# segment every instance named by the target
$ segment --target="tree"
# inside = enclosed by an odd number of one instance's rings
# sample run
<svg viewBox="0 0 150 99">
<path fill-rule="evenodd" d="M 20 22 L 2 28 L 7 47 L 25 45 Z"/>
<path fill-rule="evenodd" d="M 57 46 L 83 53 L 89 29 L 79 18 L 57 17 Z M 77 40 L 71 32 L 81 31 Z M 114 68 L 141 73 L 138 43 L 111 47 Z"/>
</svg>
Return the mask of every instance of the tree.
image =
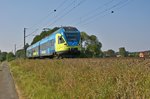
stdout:
<svg viewBox="0 0 150 99">
<path fill-rule="evenodd" d="M 42 31 L 40 35 L 36 35 L 33 40 L 31 44 L 31 45 L 34 44 L 47 36 L 51 34 L 59 29 L 60 28 L 56 27 L 52 29 L 46 29 L 48 30 L 44 29 L 44 31 Z"/>
<path fill-rule="evenodd" d="M 139 52 L 128 52 L 128 57 L 139 57 Z"/>
<path fill-rule="evenodd" d="M 41 40 L 41 39 L 40 35 L 36 35 L 33 40 L 31 44 L 31 45 L 36 43 L 37 42 Z"/>
<path fill-rule="evenodd" d="M 82 54 L 85 54 L 86 57 L 99 57 L 102 52 L 101 49 L 102 45 L 100 41 L 99 43 L 99 41 L 95 35 L 93 35 L 89 36 L 87 33 L 83 32 L 81 32 L 82 46 Z"/>
<path fill-rule="evenodd" d="M 15 59 L 15 55 L 11 52 L 9 52 L 6 56 L 7 61 L 11 61 Z"/>
<path fill-rule="evenodd" d="M 115 57 L 116 55 L 114 50 L 110 49 L 109 50 L 104 52 L 104 57 Z"/>
<path fill-rule="evenodd" d="M 119 48 L 119 53 L 121 56 L 122 57 L 126 57 L 127 55 L 127 53 L 124 47 L 120 47 L 122 48 Z"/>
<path fill-rule="evenodd" d="M 6 58 L 7 52 L 1 52 L 0 56 L 0 60 L 1 62 L 6 60 Z"/>
<path fill-rule="evenodd" d="M 29 45 L 27 42 L 25 45 L 25 49 L 26 49 L 30 46 Z"/>
<path fill-rule="evenodd" d="M 17 50 L 16 53 L 16 58 L 24 58 L 25 57 L 25 53 L 24 49 L 19 49 L 21 50 Z"/>
<path fill-rule="evenodd" d="M 110 57 L 115 57 L 116 55 L 114 50 L 110 49 L 107 51 L 107 52 Z"/>
</svg>

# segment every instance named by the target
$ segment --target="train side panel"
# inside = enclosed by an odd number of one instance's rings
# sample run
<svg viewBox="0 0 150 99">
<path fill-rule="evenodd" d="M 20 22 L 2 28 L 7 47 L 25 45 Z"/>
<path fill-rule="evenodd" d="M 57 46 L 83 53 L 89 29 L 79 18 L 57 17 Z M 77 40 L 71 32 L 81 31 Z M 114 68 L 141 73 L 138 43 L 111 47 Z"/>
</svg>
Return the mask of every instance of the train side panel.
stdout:
<svg viewBox="0 0 150 99">
<path fill-rule="evenodd" d="M 28 58 L 32 58 L 39 57 L 40 54 L 39 49 L 40 45 L 38 41 L 37 43 L 36 43 L 28 48 L 27 51 L 26 55 Z"/>
<path fill-rule="evenodd" d="M 55 52 L 55 45 L 54 47 L 55 43 L 55 34 L 52 35 L 40 41 L 40 56 L 44 57 L 45 56 L 50 56 L 54 54 Z"/>
</svg>

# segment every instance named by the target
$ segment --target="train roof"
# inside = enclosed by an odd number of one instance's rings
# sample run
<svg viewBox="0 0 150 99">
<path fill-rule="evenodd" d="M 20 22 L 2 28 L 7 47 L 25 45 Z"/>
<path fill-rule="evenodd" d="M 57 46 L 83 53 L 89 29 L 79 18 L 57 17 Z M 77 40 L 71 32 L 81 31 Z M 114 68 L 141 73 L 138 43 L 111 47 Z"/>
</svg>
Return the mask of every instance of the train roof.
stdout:
<svg viewBox="0 0 150 99">
<path fill-rule="evenodd" d="M 67 27 L 61 27 L 66 31 L 78 31 L 78 29 L 74 27 L 69 27 L 71 26 Z"/>
</svg>

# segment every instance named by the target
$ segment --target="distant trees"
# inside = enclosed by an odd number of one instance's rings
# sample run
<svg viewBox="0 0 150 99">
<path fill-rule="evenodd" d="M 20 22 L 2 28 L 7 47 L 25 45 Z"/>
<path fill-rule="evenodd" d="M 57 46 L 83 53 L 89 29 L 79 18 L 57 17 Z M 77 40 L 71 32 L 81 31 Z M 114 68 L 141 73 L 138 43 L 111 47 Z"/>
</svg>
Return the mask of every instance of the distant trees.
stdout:
<svg viewBox="0 0 150 99">
<path fill-rule="evenodd" d="M 6 60 L 6 58 L 7 52 L 0 52 L 0 60 L 1 62 Z"/>
<path fill-rule="evenodd" d="M 128 55 L 128 57 L 139 57 L 139 54 L 141 53 L 137 52 L 129 52 Z"/>
<path fill-rule="evenodd" d="M 103 52 L 103 57 L 116 57 L 116 54 L 114 50 L 110 49 L 107 51 Z"/>
<path fill-rule="evenodd" d="M 122 57 L 127 57 L 127 52 L 124 47 L 120 47 L 122 48 L 119 48 L 119 53 L 121 56 Z"/>
<path fill-rule="evenodd" d="M 25 53 L 24 49 L 21 49 L 17 50 L 16 54 L 16 58 L 24 58 L 25 57 Z"/>
<path fill-rule="evenodd" d="M 11 60 L 15 59 L 15 55 L 11 52 L 7 53 L 8 52 L 1 52 L 0 50 L 0 60 L 1 62 L 7 60 L 7 61 L 11 61 Z"/>
<path fill-rule="evenodd" d="M 94 35 L 89 35 L 85 32 L 81 32 L 82 47 L 82 56 L 85 57 L 101 57 L 102 56 L 102 52 L 101 49 L 102 45 L 101 42 L 99 42 L 98 38 Z"/>
<path fill-rule="evenodd" d="M 11 52 L 7 53 L 6 57 L 7 61 L 11 61 L 15 59 L 15 55 Z"/>
<path fill-rule="evenodd" d="M 44 29 L 44 31 L 42 31 L 40 35 L 37 35 L 34 37 L 32 42 L 31 45 L 39 41 L 45 37 L 51 34 L 60 28 L 56 27 L 52 29 L 46 29 L 48 30 Z"/>
<path fill-rule="evenodd" d="M 115 57 L 116 55 L 114 50 L 111 49 L 107 51 L 107 54 L 111 57 Z"/>
<path fill-rule="evenodd" d="M 36 35 L 33 39 L 32 43 L 31 44 L 31 45 L 41 40 L 41 39 L 40 35 Z"/>
</svg>

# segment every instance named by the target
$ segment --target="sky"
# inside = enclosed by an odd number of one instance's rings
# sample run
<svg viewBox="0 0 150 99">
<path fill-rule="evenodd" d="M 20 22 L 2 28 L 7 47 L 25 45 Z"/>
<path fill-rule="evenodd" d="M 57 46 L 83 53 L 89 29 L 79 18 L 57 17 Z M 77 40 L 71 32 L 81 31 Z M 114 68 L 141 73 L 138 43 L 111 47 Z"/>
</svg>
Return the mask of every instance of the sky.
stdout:
<svg viewBox="0 0 150 99">
<path fill-rule="evenodd" d="M 109 49 L 114 49 L 112 50 L 118 51 L 120 47 L 125 47 L 126 50 L 132 52 L 139 51 L 150 50 L 150 38 L 149 40 L 150 34 L 150 0 L 0 0 L 0 50 L 9 52 L 10 51 L 14 51 L 14 46 L 16 43 L 17 49 L 23 48 L 23 29 L 26 28 L 26 35 L 30 35 L 26 37 L 26 43 L 30 44 L 35 35 L 38 35 L 45 28 L 49 28 L 51 29 L 55 27 L 66 26 L 72 26 L 76 27 L 79 31 L 83 31 L 91 35 L 96 35 L 102 44 L 102 50 L 105 51 Z"/>
</svg>

